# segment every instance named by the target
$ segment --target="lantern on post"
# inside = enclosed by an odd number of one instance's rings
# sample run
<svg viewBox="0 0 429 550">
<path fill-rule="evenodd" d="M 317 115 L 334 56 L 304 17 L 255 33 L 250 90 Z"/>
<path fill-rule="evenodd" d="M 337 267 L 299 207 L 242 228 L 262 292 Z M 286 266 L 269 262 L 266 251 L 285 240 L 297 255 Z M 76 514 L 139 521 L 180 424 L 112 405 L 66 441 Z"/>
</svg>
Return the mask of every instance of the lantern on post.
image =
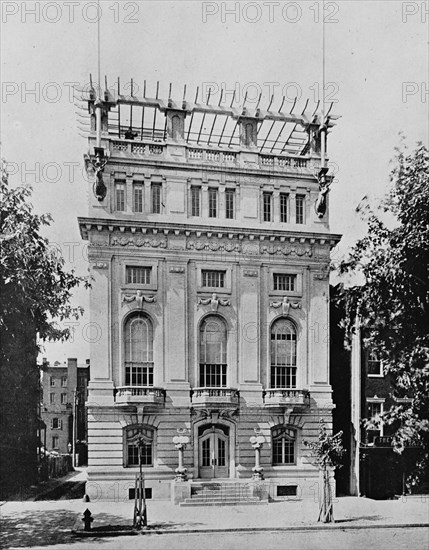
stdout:
<svg viewBox="0 0 429 550">
<path fill-rule="evenodd" d="M 263 480 L 264 478 L 263 469 L 260 465 L 260 451 L 265 441 L 264 437 L 258 429 L 255 429 L 255 436 L 250 437 L 249 441 L 255 451 L 255 465 L 252 469 L 253 473 L 252 478 L 254 480 Z"/>
<path fill-rule="evenodd" d="M 187 481 L 187 469 L 188 468 L 184 467 L 183 454 L 186 447 L 190 440 L 189 436 L 187 435 L 188 431 L 187 429 L 182 429 L 178 428 L 177 431 L 179 435 L 175 436 L 173 440 L 175 447 L 178 451 L 178 468 L 175 469 L 176 474 L 175 481 L 178 482 L 182 482 Z"/>
</svg>

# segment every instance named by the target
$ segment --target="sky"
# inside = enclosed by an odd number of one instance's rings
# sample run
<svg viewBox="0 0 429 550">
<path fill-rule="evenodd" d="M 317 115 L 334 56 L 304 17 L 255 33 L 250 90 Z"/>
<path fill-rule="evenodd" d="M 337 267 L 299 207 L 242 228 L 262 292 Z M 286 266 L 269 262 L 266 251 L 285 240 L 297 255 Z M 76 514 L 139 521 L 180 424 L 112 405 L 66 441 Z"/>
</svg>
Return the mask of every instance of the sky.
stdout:
<svg viewBox="0 0 429 550">
<path fill-rule="evenodd" d="M 133 77 L 137 94 L 146 79 L 147 95 L 155 96 L 156 82 L 160 81 L 160 97 L 166 97 L 171 82 L 174 97 L 181 100 L 185 83 L 188 100 L 193 101 L 197 85 L 202 93 L 212 87 L 212 101 L 218 103 L 221 89 L 229 103 L 234 89 L 242 103 L 247 90 L 249 105 L 262 92 L 261 107 L 274 91 L 274 104 L 280 105 L 283 93 L 289 106 L 297 95 L 299 107 L 309 98 L 311 103 L 321 98 L 322 78 L 322 16 L 325 15 L 326 49 L 326 99 L 334 102 L 332 112 L 341 116 L 329 137 L 328 148 L 331 170 L 336 176 L 330 192 L 330 230 L 343 236 L 335 256 L 341 257 L 366 228 L 355 209 L 365 195 L 375 202 L 387 192 L 396 147 L 401 143 L 400 132 L 411 151 L 419 141 L 428 144 L 429 130 L 428 58 L 429 2 L 342 0 L 323 4 L 319 1 L 282 2 L 120 1 L 101 0 L 99 12 L 96 1 L 2 1 L 1 42 L 1 132 L 2 154 L 8 163 L 11 185 L 29 184 L 34 188 L 32 202 L 37 213 L 50 212 L 55 220 L 44 234 L 63 252 L 67 267 L 82 275 L 87 273 L 87 242 L 81 240 L 76 217 L 87 215 L 87 197 L 90 187 L 83 170 L 83 157 L 88 147 L 77 126 L 78 115 L 73 96 L 73 86 L 87 86 L 90 72 L 97 80 L 97 26 L 100 25 L 101 75 L 107 75 L 109 88 L 119 76 L 125 90 Z M 51 362 L 75 356 L 82 362 L 89 356 L 88 292 L 80 288 L 74 295 L 73 303 L 86 309 L 72 340 L 64 344 L 46 344 L 44 354 Z"/>
</svg>

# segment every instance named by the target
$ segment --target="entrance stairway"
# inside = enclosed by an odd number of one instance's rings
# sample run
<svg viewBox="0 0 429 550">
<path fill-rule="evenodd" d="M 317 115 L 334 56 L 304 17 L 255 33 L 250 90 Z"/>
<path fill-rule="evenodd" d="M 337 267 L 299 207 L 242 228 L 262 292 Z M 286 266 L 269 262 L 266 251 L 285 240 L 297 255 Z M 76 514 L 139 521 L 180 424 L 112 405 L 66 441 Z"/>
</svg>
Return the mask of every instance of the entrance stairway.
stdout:
<svg viewBox="0 0 429 550">
<path fill-rule="evenodd" d="M 237 505 L 264 504 L 268 503 L 267 498 L 262 498 L 253 482 L 233 481 L 219 481 L 214 482 L 212 481 L 204 481 L 192 482 L 191 491 L 191 497 L 180 503 L 180 506 L 214 506 Z"/>
</svg>

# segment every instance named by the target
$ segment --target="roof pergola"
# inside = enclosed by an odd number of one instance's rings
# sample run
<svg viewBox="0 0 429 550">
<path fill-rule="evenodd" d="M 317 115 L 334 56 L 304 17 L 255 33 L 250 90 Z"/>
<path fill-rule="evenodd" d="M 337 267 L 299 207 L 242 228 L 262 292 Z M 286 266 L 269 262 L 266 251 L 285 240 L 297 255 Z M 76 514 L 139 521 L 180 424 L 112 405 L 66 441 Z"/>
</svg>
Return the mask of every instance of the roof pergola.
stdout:
<svg viewBox="0 0 429 550">
<path fill-rule="evenodd" d="M 297 97 L 288 112 L 284 107 L 285 97 L 279 102 L 278 109 L 274 109 L 274 96 L 271 97 L 266 110 L 260 108 L 261 95 L 256 105 L 247 106 L 245 96 L 243 104 L 238 104 L 235 100 L 235 92 L 230 103 L 222 102 L 222 92 L 218 104 L 210 103 L 210 91 L 205 102 L 201 102 L 198 87 L 193 102 L 186 100 L 186 85 L 184 88 L 182 101 L 171 99 L 171 83 L 169 89 L 169 96 L 167 100 L 159 99 L 159 81 L 157 84 L 155 97 L 146 97 L 146 81 L 141 96 L 134 95 L 132 80 L 129 95 L 122 94 L 119 79 L 115 93 L 108 89 L 106 79 L 105 90 L 101 95 L 103 103 L 108 107 L 108 133 L 120 139 L 130 139 L 141 141 L 164 142 L 167 134 L 167 122 L 166 111 L 172 110 L 184 113 L 185 117 L 184 137 L 188 145 L 196 147 L 222 149 L 240 148 L 239 121 L 245 119 L 254 119 L 257 125 L 257 139 L 259 152 L 263 154 L 305 155 L 309 147 L 310 134 L 309 129 L 312 125 L 317 128 L 321 124 L 320 101 L 310 106 L 308 100 L 299 108 Z M 90 87 L 78 90 L 81 96 L 76 99 L 81 103 L 79 116 L 87 118 L 80 123 L 88 130 L 90 110 L 84 109 L 84 104 L 94 104 L 96 97 L 92 82 Z M 331 128 L 338 116 L 330 114 L 333 106 L 332 102 L 327 109 L 325 117 L 327 129 Z"/>
</svg>

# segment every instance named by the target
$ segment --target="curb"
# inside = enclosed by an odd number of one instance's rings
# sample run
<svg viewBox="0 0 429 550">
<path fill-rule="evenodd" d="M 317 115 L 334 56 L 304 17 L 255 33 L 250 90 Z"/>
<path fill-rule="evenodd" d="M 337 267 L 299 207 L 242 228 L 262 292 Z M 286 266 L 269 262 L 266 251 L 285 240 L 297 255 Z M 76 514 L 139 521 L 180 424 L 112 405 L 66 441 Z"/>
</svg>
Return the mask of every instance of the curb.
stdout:
<svg viewBox="0 0 429 550">
<path fill-rule="evenodd" d="M 343 525 L 340 521 L 339 523 L 320 525 L 274 527 L 224 528 L 180 529 L 150 529 L 140 531 L 128 529 L 113 531 L 106 530 L 106 531 L 99 530 L 95 531 L 71 530 L 72 534 L 80 538 L 119 536 L 129 536 L 158 534 L 168 534 L 223 533 L 258 532 L 277 532 L 300 531 L 348 530 L 371 529 L 425 528 L 429 528 L 429 523 L 391 524 L 377 524 Z"/>
</svg>

